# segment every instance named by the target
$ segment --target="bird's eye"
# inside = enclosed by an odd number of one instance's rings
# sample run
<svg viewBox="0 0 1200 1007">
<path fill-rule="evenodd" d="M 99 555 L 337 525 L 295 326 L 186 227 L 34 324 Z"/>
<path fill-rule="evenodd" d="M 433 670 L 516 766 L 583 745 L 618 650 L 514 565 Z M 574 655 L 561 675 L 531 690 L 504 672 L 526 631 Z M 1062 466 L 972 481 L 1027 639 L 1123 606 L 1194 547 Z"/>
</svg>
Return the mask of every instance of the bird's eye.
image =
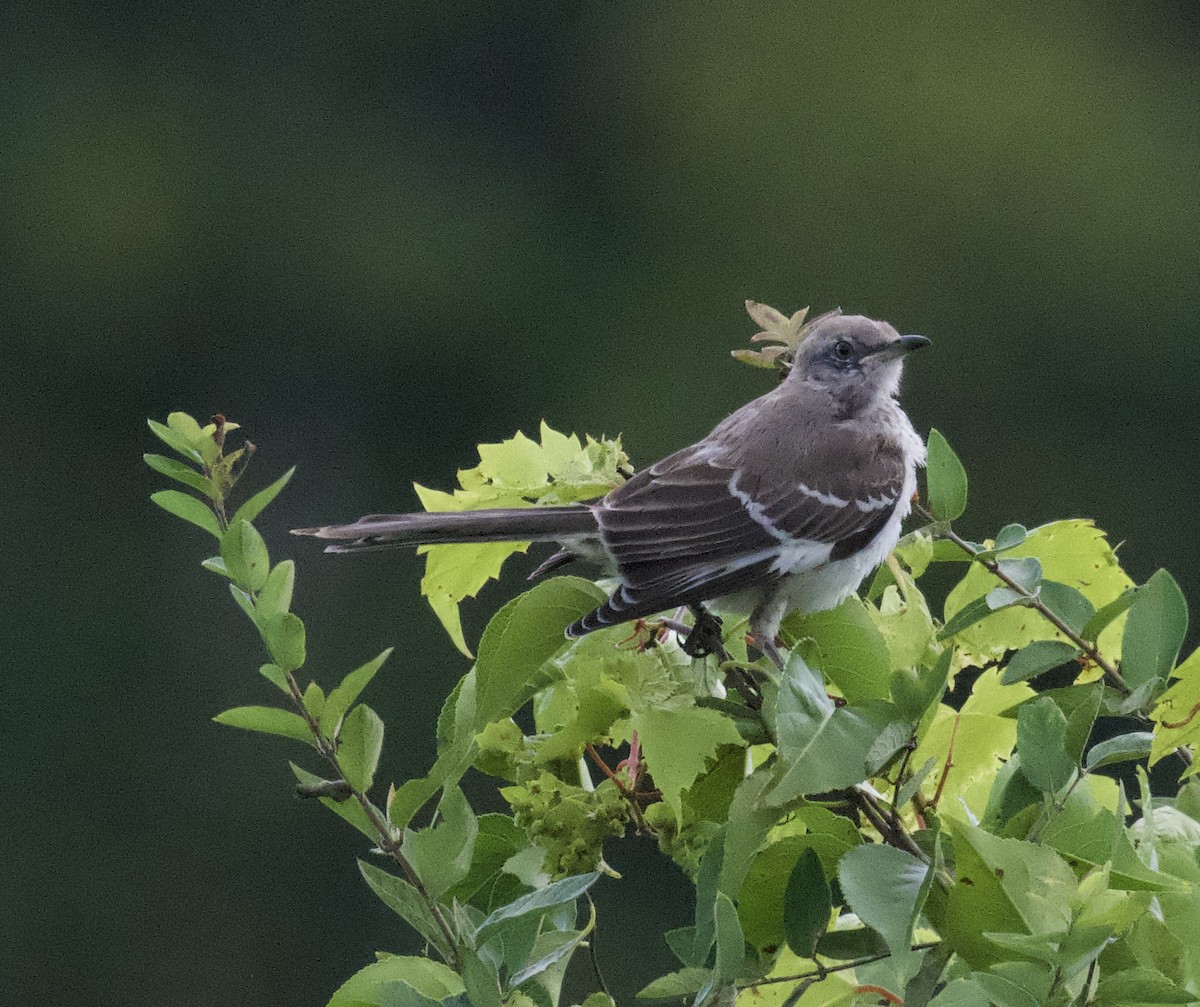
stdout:
<svg viewBox="0 0 1200 1007">
<path fill-rule="evenodd" d="M 852 359 L 854 354 L 852 345 L 848 341 L 840 340 L 834 345 L 834 354 L 839 361 L 848 361 Z"/>
</svg>

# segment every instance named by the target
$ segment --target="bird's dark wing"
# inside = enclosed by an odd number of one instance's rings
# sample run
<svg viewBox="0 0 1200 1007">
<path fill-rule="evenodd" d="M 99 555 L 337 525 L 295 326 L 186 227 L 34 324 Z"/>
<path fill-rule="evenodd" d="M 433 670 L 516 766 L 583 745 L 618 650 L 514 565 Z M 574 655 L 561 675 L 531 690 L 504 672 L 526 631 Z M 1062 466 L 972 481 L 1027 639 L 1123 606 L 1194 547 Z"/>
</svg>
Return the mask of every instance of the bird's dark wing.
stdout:
<svg viewBox="0 0 1200 1007">
<path fill-rule="evenodd" d="M 887 443 L 862 446 L 860 439 L 833 437 L 830 442 L 791 454 L 768 453 L 759 464 L 739 450 L 708 440 L 666 458 L 615 490 L 595 509 L 603 544 L 618 566 L 623 584 L 606 604 L 572 627 L 572 635 L 684 604 L 693 604 L 776 579 L 795 569 L 813 568 L 859 550 L 878 534 L 891 517 L 900 499 L 906 474 L 903 454 L 898 447 Z"/>
</svg>

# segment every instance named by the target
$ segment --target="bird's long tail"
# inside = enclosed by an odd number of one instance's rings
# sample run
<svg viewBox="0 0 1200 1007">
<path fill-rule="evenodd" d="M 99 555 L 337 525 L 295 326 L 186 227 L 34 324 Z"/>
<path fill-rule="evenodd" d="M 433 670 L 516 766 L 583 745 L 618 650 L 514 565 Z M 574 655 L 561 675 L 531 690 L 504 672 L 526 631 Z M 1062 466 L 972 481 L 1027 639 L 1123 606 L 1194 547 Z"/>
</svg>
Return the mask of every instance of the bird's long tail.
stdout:
<svg viewBox="0 0 1200 1007">
<path fill-rule="evenodd" d="M 350 524 L 294 529 L 293 534 L 331 540 L 335 543 L 326 547 L 327 552 L 354 552 L 426 545 L 498 541 L 559 541 L 595 535 L 598 529 L 596 518 L 590 507 L 582 505 L 487 509 L 470 511 L 381 515 L 368 515 Z"/>
</svg>

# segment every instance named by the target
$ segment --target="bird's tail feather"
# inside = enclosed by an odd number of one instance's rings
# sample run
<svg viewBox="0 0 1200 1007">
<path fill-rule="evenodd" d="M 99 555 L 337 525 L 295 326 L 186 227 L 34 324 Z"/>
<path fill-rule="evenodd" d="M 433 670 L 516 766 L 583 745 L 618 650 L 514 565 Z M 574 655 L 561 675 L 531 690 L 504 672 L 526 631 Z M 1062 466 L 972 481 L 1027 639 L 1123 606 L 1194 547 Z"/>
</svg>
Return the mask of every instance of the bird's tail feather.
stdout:
<svg viewBox="0 0 1200 1007">
<path fill-rule="evenodd" d="M 469 511 L 380 515 L 369 515 L 349 524 L 295 529 L 291 533 L 331 540 L 336 543 L 327 547 L 327 552 L 354 552 L 425 545 L 501 541 L 556 541 L 593 535 L 597 532 L 597 521 L 591 508 L 583 505 L 537 506 L 525 508 L 500 508 Z"/>
</svg>

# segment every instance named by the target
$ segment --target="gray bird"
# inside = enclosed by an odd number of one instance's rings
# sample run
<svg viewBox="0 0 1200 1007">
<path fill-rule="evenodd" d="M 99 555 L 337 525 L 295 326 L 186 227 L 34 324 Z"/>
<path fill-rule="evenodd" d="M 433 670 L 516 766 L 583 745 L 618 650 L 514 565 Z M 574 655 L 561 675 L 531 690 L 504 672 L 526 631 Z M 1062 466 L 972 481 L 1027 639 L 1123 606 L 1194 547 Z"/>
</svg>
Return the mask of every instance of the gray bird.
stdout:
<svg viewBox="0 0 1200 1007">
<path fill-rule="evenodd" d="M 924 464 L 925 446 L 897 401 L 905 354 L 930 342 L 920 335 L 901 335 L 889 323 L 835 312 L 816 320 L 797 350 L 791 371 L 776 388 L 729 415 L 707 437 L 645 469 L 594 504 L 368 516 L 350 524 L 298 529 L 293 533 L 334 540 L 330 553 L 479 541 L 556 541 L 561 548 L 534 576 L 579 558 L 600 563 L 615 573 L 621 583 L 606 602 L 565 629 L 568 638 L 687 605 L 696 614 L 692 654 L 719 648 L 719 625 L 703 606 L 715 600 L 720 611 L 747 614 L 755 644 L 781 668 L 783 663 L 775 642 L 782 618 L 790 611 L 816 612 L 839 605 L 895 547 L 916 490 L 916 468 Z"/>
</svg>

